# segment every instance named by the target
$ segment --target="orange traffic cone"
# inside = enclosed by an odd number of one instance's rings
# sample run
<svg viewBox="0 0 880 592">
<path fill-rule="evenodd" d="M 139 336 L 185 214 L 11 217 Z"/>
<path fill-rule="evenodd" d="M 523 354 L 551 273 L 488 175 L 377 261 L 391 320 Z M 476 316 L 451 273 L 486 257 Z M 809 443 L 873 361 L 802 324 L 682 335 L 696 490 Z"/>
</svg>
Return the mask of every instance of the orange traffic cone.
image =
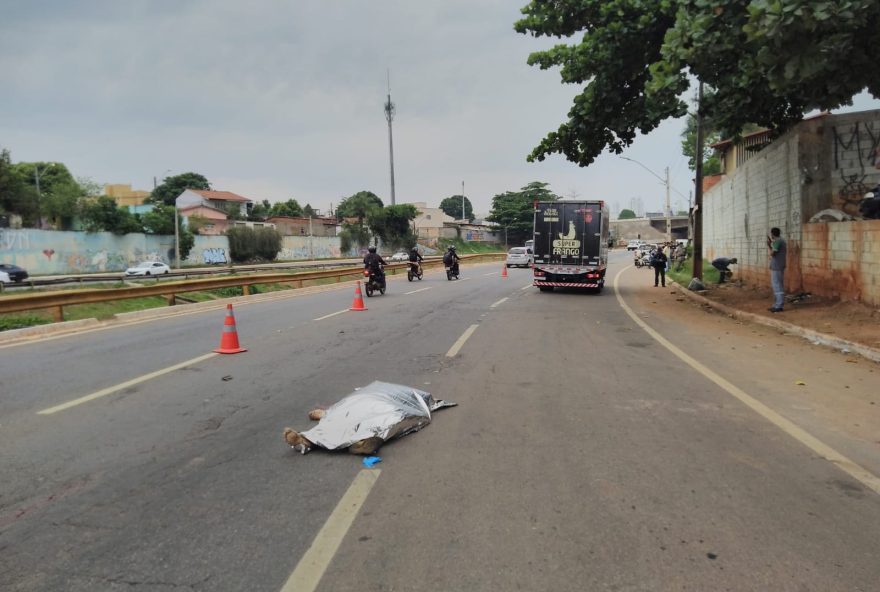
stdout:
<svg viewBox="0 0 880 592">
<path fill-rule="evenodd" d="M 247 351 L 246 348 L 241 348 L 239 344 L 232 306 L 231 303 L 227 305 L 227 311 L 224 323 L 223 331 L 219 348 L 212 350 L 217 353 L 232 354 Z"/>
<path fill-rule="evenodd" d="M 364 305 L 364 303 L 361 291 L 361 282 L 357 281 L 355 292 L 355 295 L 352 306 L 350 309 L 352 311 L 364 311 L 368 309 Z"/>
<path fill-rule="evenodd" d="M 508 276 L 507 267 L 506 263 L 502 269 L 501 277 L 503 278 L 507 278 Z"/>
</svg>

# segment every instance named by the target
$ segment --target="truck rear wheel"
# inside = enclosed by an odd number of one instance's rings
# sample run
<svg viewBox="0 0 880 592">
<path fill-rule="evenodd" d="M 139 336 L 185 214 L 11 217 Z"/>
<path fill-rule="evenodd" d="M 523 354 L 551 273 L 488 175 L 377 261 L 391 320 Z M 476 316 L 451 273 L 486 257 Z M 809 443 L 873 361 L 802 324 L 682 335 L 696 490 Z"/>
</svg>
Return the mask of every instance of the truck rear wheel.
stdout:
<svg viewBox="0 0 880 592">
<path fill-rule="evenodd" d="M 553 290 L 553 287 L 551 286 L 538 286 L 540 291 L 543 292 L 548 292 Z"/>
</svg>

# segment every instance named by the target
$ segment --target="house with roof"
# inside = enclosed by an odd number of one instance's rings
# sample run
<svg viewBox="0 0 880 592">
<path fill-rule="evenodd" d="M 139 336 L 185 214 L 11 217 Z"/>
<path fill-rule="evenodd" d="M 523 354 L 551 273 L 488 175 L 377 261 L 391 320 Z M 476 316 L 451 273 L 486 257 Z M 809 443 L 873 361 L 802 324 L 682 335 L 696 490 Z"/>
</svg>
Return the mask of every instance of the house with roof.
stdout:
<svg viewBox="0 0 880 592">
<path fill-rule="evenodd" d="M 176 198 L 175 203 L 180 210 L 193 206 L 199 205 L 225 212 L 229 211 L 230 206 L 236 206 L 242 216 L 247 216 L 249 211 L 253 206 L 254 201 L 234 193 L 226 191 L 219 191 L 186 189 Z"/>
<path fill-rule="evenodd" d="M 335 218 L 325 217 L 303 217 L 275 216 L 267 219 L 267 222 L 272 223 L 281 234 L 287 236 L 323 236 L 332 237 L 337 235 L 337 222 Z"/>
<path fill-rule="evenodd" d="M 198 233 L 202 235 L 219 235 L 224 234 L 230 225 L 229 212 L 237 210 L 242 216 L 247 216 L 248 212 L 253 205 L 254 201 L 229 191 L 218 191 L 186 189 L 176 198 L 175 203 L 182 220 L 183 226 L 190 226 L 190 217 L 198 220 Z"/>
</svg>

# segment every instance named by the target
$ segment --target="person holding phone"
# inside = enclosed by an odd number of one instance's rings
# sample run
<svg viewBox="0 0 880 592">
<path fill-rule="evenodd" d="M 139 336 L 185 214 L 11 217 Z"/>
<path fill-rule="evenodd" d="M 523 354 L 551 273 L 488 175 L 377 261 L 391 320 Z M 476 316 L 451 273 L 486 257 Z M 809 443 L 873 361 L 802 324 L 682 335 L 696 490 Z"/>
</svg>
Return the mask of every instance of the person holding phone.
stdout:
<svg viewBox="0 0 880 592">
<path fill-rule="evenodd" d="M 766 242 L 769 252 L 770 261 L 769 266 L 771 277 L 771 283 L 774 295 L 774 305 L 768 309 L 772 313 L 783 312 L 784 298 L 784 273 L 786 266 L 786 259 L 787 249 L 785 240 L 781 236 L 780 228 L 772 227 Z"/>
</svg>

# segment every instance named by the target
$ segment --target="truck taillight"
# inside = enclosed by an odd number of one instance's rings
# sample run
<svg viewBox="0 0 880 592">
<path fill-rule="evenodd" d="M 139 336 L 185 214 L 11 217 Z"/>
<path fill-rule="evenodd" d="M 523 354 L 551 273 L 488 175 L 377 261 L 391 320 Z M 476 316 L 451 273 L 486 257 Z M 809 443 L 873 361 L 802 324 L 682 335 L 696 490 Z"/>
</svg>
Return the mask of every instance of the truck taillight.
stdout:
<svg viewBox="0 0 880 592">
<path fill-rule="evenodd" d="M 544 271 L 543 271 L 539 269 L 534 269 L 534 276 L 537 277 L 541 277 L 545 275 Z"/>
</svg>

